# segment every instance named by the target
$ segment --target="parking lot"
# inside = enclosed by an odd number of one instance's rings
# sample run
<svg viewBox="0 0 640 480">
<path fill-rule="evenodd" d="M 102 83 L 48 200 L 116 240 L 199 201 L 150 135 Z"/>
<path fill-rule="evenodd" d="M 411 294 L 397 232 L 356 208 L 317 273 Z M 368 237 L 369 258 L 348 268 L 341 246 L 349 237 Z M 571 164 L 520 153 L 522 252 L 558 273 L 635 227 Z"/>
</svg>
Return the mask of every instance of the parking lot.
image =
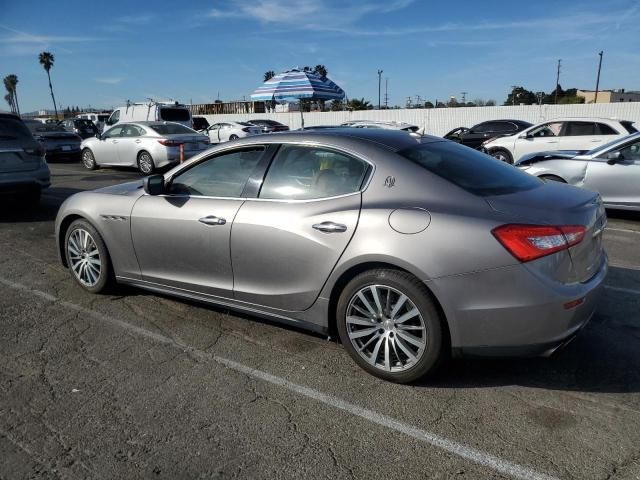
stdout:
<svg viewBox="0 0 640 480">
<path fill-rule="evenodd" d="M 496 478 L 639 479 L 640 471 L 640 215 L 611 211 L 604 240 L 611 264 L 605 292 L 595 317 L 572 343 L 549 359 L 454 360 L 436 378 L 406 387 L 372 378 L 355 365 L 337 342 L 247 316 L 123 287 L 111 295 L 91 295 L 78 288 L 58 261 L 54 243 L 54 218 L 61 203 L 72 193 L 140 178 L 134 170 L 99 169 L 93 173 L 74 163 L 52 163 L 52 187 L 45 191 L 39 209 L 26 211 L 11 203 L 0 208 L 0 478 Z"/>
</svg>

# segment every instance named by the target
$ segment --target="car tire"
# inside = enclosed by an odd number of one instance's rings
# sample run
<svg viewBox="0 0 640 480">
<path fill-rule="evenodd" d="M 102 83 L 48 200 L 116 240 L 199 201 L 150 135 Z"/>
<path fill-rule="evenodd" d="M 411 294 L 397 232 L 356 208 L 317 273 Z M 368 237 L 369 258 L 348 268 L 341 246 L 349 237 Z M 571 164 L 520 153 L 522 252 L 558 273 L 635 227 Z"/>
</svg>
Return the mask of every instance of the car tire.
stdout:
<svg viewBox="0 0 640 480">
<path fill-rule="evenodd" d="M 229 136 L 229 141 L 237 140 L 239 137 L 237 135 L 233 134 Z"/>
<path fill-rule="evenodd" d="M 508 150 L 502 149 L 497 149 L 492 151 L 488 153 L 493 157 L 499 160 L 509 164 L 513 164 L 514 162 L 513 158 L 511 154 Z"/>
<path fill-rule="evenodd" d="M 64 252 L 71 276 L 82 288 L 92 293 L 100 293 L 108 289 L 113 283 L 113 273 L 109 254 L 106 245 L 97 230 L 86 220 L 80 219 L 72 222 L 65 234 L 64 241 Z"/>
<path fill-rule="evenodd" d="M 443 358 L 443 320 L 432 296 L 423 283 L 409 273 L 390 269 L 376 269 L 361 273 L 352 279 L 341 292 L 336 309 L 337 330 L 341 341 L 349 354 L 359 366 L 374 376 L 397 383 L 409 383 L 434 372 Z M 378 293 L 378 301 L 375 300 L 374 291 Z M 419 313 L 410 315 L 415 309 Z"/>
<path fill-rule="evenodd" d="M 81 159 L 83 164 L 86 168 L 90 170 L 94 170 L 98 168 L 98 166 L 95 160 L 95 158 L 91 150 L 87 148 L 86 148 L 82 151 L 81 155 Z"/>
<path fill-rule="evenodd" d="M 554 175 L 542 175 L 538 178 L 546 182 L 550 182 L 550 181 L 554 182 L 563 183 L 567 183 L 565 180 L 558 176 Z"/>
<path fill-rule="evenodd" d="M 145 151 L 141 151 L 138 155 L 137 162 L 139 171 L 144 175 L 148 176 L 152 174 L 155 170 L 155 164 L 151 154 Z"/>
</svg>

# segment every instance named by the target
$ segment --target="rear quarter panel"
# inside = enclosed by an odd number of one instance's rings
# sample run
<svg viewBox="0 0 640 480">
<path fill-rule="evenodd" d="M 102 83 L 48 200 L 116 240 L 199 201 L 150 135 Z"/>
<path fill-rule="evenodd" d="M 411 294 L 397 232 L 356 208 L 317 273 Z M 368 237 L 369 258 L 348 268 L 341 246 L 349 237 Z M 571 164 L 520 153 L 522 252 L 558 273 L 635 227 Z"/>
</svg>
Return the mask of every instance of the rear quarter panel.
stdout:
<svg viewBox="0 0 640 480">
<path fill-rule="evenodd" d="M 546 175 L 553 175 L 561 178 L 566 182 L 572 185 L 579 186 L 583 186 L 587 168 L 588 162 L 583 160 L 563 159 L 549 160 L 536 163 L 524 171 L 532 175 L 539 177 Z"/>
</svg>

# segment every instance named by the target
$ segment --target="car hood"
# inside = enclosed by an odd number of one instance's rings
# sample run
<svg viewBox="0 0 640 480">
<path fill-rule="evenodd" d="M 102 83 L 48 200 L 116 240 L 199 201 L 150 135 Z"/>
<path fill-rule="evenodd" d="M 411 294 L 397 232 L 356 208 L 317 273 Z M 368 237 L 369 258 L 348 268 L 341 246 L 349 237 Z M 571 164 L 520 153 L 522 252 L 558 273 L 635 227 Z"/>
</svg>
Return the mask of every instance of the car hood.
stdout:
<svg viewBox="0 0 640 480">
<path fill-rule="evenodd" d="M 524 165 L 529 165 L 543 161 L 547 160 L 556 159 L 572 159 L 585 153 L 587 150 L 568 150 L 566 151 L 551 151 L 539 152 L 525 155 L 519 159 L 515 164 L 519 166 Z"/>
<path fill-rule="evenodd" d="M 138 180 L 130 182 L 124 183 L 94 190 L 94 192 L 99 193 L 115 195 L 125 195 L 138 196 L 144 193 L 142 180 Z"/>
</svg>

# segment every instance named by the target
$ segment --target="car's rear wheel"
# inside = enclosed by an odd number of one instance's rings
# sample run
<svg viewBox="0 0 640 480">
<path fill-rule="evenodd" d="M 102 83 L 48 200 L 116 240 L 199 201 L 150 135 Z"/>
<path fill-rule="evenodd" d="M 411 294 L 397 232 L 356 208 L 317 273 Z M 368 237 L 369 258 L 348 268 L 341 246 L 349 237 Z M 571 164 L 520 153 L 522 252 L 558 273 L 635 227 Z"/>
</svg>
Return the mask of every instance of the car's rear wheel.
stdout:
<svg viewBox="0 0 640 480">
<path fill-rule="evenodd" d="M 94 170 L 97 168 L 97 164 L 95 160 L 95 158 L 91 150 L 87 148 L 85 148 L 82 152 L 81 156 L 82 162 L 85 167 L 90 170 Z"/>
<path fill-rule="evenodd" d="M 504 149 L 498 149 L 490 152 L 490 155 L 495 158 L 506 163 L 512 164 L 514 163 L 513 158 L 509 151 L 508 151 Z"/>
<path fill-rule="evenodd" d="M 112 276 L 110 258 L 105 244 L 99 233 L 88 221 L 81 219 L 73 222 L 66 231 L 64 245 L 67 264 L 73 278 L 81 287 L 90 292 L 97 293 L 104 291 L 110 285 Z"/>
<path fill-rule="evenodd" d="M 554 175 L 541 175 L 539 178 L 546 182 L 552 181 L 555 182 L 563 183 L 567 183 L 565 180 L 558 176 Z"/>
<path fill-rule="evenodd" d="M 237 135 L 233 134 L 229 136 L 229 140 L 231 141 L 236 140 L 239 138 Z"/>
<path fill-rule="evenodd" d="M 337 328 L 342 343 L 356 363 L 371 374 L 384 379 L 400 383 L 411 382 L 426 375 L 434 370 L 442 357 L 443 337 L 441 318 L 430 293 L 420 281 L 408 273 L 389 269 L 376 269 L 359 274 L 348 283 L 340 295 L 337 306 Z"/>
<path fill-rule="evenodd" d="M 138 154 L 138 167 L 140 172 L 145 175 L 149 175 L 153 173 L 155 169 L 155 164 L 153 158 L 147 151 L 143 151 Z"/>
</svg>

